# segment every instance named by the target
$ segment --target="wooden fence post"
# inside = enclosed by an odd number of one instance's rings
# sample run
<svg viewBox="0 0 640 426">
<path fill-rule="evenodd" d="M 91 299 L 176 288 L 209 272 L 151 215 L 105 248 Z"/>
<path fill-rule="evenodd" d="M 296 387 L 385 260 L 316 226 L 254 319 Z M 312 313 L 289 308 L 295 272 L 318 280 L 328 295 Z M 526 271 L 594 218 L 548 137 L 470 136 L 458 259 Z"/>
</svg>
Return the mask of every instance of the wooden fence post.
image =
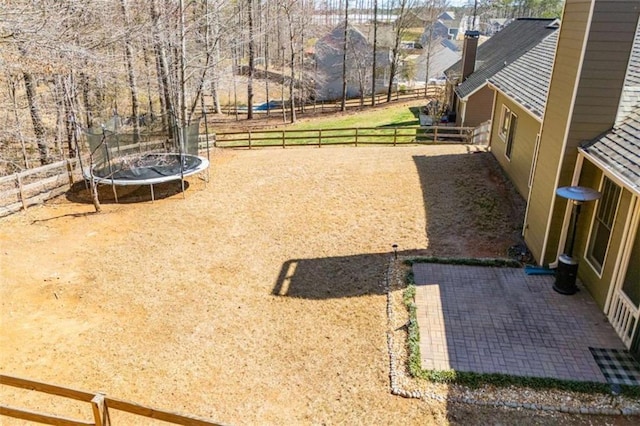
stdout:
<svg viewBox="0 0 640 426">
<path fill-rule="evenodd" d="M 355 147 L 359 146 L 358 145 L 358 128 L 356 128 L 355 131 Z"/>
<path fill-rule="evenodd" d="M 285 147 L 285 132 L 286 131 L 282 130 L 282 146 L 284 150 Z"/>
<path fill-rule="evenodd" d="M 251 134 L 251 130 L 248 130 L 248 139 L 249 149 L 252 149 L 252 143 Z"/>
<path fill-rule="evenodd" d="M 68 175 L 69 183 L 70 187 L 72 187 L 74 183 L 73 176 L 73 168 L 71 164 L 71 160 L 67 158 L 66 162 L 66 166 Z"/>
<path fill-rule="evenodd" d="M 393 147 L 394 146 L 396 146 L 397 138 L 397 127 L 394 128 Z"/>
<path fill-rule="evenodd" d="M 27 208 L 26 201 L 24 196 L 22 183 L 20 175 L 20 172 L 16 174 L 17 179 L 17 183 L 19 192 L 20 200 L 25 211 Z"/>
<path fill-rule="evenodd" d="M 95 426 L 110 426 L 110 420 L 107 406 L 105 402 L 105 398 L 103 394 L 96 394 L 91 401 L 92 409 L 94 417 Z"/>
<path fill-rule="evenodd" d="M 436 142 L 437 140 L 438 131 L 438 127 L 436 126 L 435 125 L 434 130 L 433 142 Z"/>
</svg>

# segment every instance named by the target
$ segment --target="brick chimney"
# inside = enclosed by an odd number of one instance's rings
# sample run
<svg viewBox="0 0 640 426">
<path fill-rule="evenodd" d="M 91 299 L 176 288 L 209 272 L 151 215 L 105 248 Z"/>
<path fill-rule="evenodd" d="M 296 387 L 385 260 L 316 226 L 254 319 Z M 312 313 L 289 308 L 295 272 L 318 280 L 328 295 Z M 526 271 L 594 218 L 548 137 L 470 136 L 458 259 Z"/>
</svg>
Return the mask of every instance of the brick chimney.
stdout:
<svg viewBox="0 0 640 426">
<path fill-rule="evenodd" d="M 477 50 L 479 35 L 478 31 L 465 31 L 462 58 L 462 77 L 461 81 L 466 80 L 468 76 L 474 72 L 475 68 Z"/>
</svg>

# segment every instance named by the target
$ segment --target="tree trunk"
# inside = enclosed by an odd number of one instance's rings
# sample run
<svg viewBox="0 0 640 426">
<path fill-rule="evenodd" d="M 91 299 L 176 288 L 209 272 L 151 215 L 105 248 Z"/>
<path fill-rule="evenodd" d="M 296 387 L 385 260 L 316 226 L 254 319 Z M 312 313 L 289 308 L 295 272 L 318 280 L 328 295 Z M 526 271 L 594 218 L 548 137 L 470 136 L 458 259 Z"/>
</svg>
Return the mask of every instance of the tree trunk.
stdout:
<svg viewBox="0 0 640 426">
<path fill-rule="evenodd" d="M 341 111 L 346 111 L 347 87 L 347 59 L 348 37 L 348 1 L 345 1 L 345 13 L 344 28 L 343 55 L 342 60 L 343 64 L 342 71 L 342 92 L 341 107 Z"/>
<path fill-rule="evenodd" d="M 26 150 L 26 146 L 23 134 L 21 128 L 21 123 L 18 114 L 18 107 L 16 95 L 16 83 L 12 75 L 7 75 L 7 79 L 9 86 L 9 93 L 12 103 L 13 111 L 16 124 L 16 129 L 20 143 L 24 163 L 24 167 L 27 169 L 29 168 L 29 164 Z"/>
<path fill-rule="evenodd" d="M 247 115 L 247 119 L 249 120 L 253 119 L 253 80 L 255 68 L 254 59 L 254 51 L 253 28 L 253 0 L 247 0 L 248 12 L 248 33 L 249 38 L 248 45 L 249 60 L 247 90 L 247 106 L 248 110 Z"/>
<path fill-rule="evenodd" d="M 125 28 L 125 52 L 126 64 L 129 86 L 131 95 L 134 138 L 134 142 L 137 143 L 140 139 L 139 112 L 138 91 L 136 78 L 133 61 L 133 57 L 131 40 L 128 33 L 129 29 L 129 15 L 126 0 L 120 0 L 120 3 L 123 15 Z"/>
<path fill-rule="evenodd" d="M 160 32 L 159 22 L 158 24 L 159 14 L 157 7 L 156 0 L 151 0 L 150 4 L 154 43 L 154 47 L 158 58 L 158 63 L 160 75 L 162 95 L 164 98 L 164 104 L 165 110 L 163 111 L 164 121 L 166 121 L 165 131 L 172 125 L 170 117 L 174 112 L 173 101 L 172 101 L 169 70 L 166 54 Z"/>
<path fill-rule="evenodd" d="M 387 94 L 387 102 L 391 101 L 393 86 L 393 82 L 396 76 L 399 59 L 400 43 L 403 31 L 404 21 L 403 23 L 405 17 L 407 0 L 401 0 L 398 16 L 395 23 L 396 27 L 395 34 L 394 45 L 392 49 L 392 60 L 390 66 L 390 72 L 388 89 Z"/>
<path fill-rule="evenodd" d="M 41 117 L 36 95 L 35 90 L 35 86 L 36 84 L 30 72 L 24 71 L 23 76 L 30 113 L 36 139 L 41 165 L 45 165 L 51 163 L 51 159 L 49 154 L 49 150 L 45 138 L 45 128 Z"/>
<path fill-rule="evenodd" d="M 377 29 L 378 25 L 377 21 L 378 7 L 378 0 L 374 0 L 373 30 L 374 32 L 373 40 L 372 73 L 372 89 L 371 106 L 375 106 L 376 102 L 376 78 L 377 56 Z"/>
</svg>

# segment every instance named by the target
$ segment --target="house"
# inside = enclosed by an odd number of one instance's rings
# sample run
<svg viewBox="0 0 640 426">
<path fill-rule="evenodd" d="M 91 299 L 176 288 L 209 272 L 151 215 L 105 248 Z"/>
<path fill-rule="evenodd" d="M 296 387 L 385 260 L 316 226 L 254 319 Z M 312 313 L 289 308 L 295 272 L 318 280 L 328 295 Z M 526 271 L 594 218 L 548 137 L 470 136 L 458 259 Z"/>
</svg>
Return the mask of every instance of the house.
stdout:
<svg viewBox="0 0 640 426">
<path fill-rule="evenodd" d="M 455 12 L 451 11 L 445 11 L 439 15 L 437 19 L 433 24 L 433 29 L 431 32 L 435 38 L 455 40 L 459 34 L 460 24 L 460 18 L 456 19 Z"/>
<path fill-rule="evenodd" d="M 433 40 L 430 46 L 426 46 L 416 62 L 416 75 L 415 80 L 423 82 L 432 79 L 437 79 L 442 76 L 445 70 L 460 59 L 461 55 L 461 48 L 458 42 L 446 39 L 444 40 Z M 429 75 L 426 77 L 427 69 Z"/>
<path fill-rule="evenodd" d="M 508 18 L 490 18 L 484 26 L 484 28 L 486 35 L 492 35 L 500 31 L 506 27 L 512 20 Z"/>
<path fill-rule="evenodd" d="M 487 81 L 499 71 L 516 60 L 558 29 L 558 21 L 554 19 L 538 19 L 525 18 L 515 20 L 502 30 L 483 43 L 478 47 L 479 31 L 468 31 L 465 35 L 462 58 L 444 72 L 447 79 L 447 101 L 455 115 L 455 122 L 457 126 L 475 127 L 491 118 L 494 93 L 487 85 Z"/>
<path fill-rule="evenodd" d="M 343 22 L 317 41 L 315 45 L 316 72 L 316 95 L 318 100 L 336 100 L 342 97 L 343 54 L 345 35 L 345 27 Z M 348 98 L 353 98 L 363 95 L 370 94 L 371 90 L 372 44 L 368 41 L 367 36 L 354 26 L 348 24 L 347 31 L 347 85 L 346 89 Z M 378 45 L 376 59 L 377 76 L 376 83 L 376 93 L 385 91 L 387 82 L 385 76 L 390 64 L 390 49 L 384 47 L 380 36 Z"/>
<path fill-rule="evenodd" d="M 562 23 L 557 34 L 549 34 L 538 44 L 489 78 L 488 86 L 496 93 L 492 111 L 491 150 L 520 193 L 528 200 L 522 236 L 539 265 L 559 266 L 559 256 L 568 250 L 577 263 L 577 275 L 632 353 L 640 359 L 640 199 L 640 4 L 635 0 L 566 0 Z M 578 211 L 572 202 L 556 195 L 557 188 L 579 185 L 601 193 L 600 199 L 581 204 Z M 576 211 L 580 213 L 574 226 Z"/>
</svg>

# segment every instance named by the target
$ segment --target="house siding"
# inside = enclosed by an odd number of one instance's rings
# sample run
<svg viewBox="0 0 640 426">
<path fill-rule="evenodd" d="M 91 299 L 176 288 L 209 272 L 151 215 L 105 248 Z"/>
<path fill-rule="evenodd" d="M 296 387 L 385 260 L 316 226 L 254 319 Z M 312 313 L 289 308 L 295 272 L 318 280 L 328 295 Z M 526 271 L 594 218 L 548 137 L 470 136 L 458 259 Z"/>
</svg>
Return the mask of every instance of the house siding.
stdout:
<svg viewBox="0 0 640 426">
<path fill-rule="evenodd" d="M 491 118 L 491 112 L 493 104 L 494 91 L 485 85 L 482 89 L 470 96 L 467 102 L 464 120 L 461 126 L 470 127 L 475 127 Z"/>
<path fill-rule="evenodd" d="M 528 184 L 535 146 L 536 138 L 542 124 L 527 112 L 501 93 L 497 92 L 496 95 L 495 109 L 493 112 L 495 118 L 492 124 L 492 130 L 491 151 L 507 175 L 511 180 L 522 197 L 526 199 L 530 190 Z M 518 116 L 517 126 L 510 159 L 506 158 L 506 143 L 499 134 L 499 129 L 503 105 Z"/>
<path fill-rule="evenodd" d="M 597 202 L 590 202 L 583 205 L 576 233 L 575 254 L 579 256 L 579 266 L 578 275 L 584 285 L 601 309 L 604 310 L 608 293 L 614 277 L 616 261 L 621 252 L 625 226 L 629 212 L 632 198 L 631 192 L 623 188 L 621 192 L 619 203 L 612 229 L 609 247 L 600 276 L 596 271 L 587 258 L 587 250 Z M 598 189 L 602 180 L 603 172 L 590 162 L 585 161 L 581 172 L 580 185 Z"/>
<path fill-rule="evenodd" d="M 525 225 L 525 240 L 536 259 L 542 264 L 547 264 L 555 261 L 567 203 L 555 202 L 556 178 L 558 187 L 571 185 L 578 147 L 583 141 L 593 139 L 611 128 L 615 120 L 639 13 L 636 3 L 628 0 L 612 1 L 595 1 L 567 0 L 560 30 L 559 40 L 541 135 L 540 150 Z M 600 27 L 588 28 L 589 12 L 593 3 L 593 20 L 599 22 L 616 22 L 616 37 L 612 37 Z M 580 74 L 582 69 L 604 69 L 607 66 L 610 72 L 602 78 L 594 79 L 588 73 Z M 584 59 L 579 60 L 585 44 Z"/>
</svg>

